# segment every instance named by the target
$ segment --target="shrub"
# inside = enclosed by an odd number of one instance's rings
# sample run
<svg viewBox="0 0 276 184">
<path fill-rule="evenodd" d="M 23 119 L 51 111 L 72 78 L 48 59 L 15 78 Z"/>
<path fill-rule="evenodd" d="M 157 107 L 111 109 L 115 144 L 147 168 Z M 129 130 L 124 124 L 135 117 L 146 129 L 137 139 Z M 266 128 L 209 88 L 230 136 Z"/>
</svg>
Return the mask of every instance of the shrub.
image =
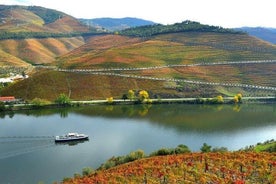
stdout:
<svg viewBox="0 0 276 184">
<path fill-rule="evenodd" d="M 171 148 L 162 148 L 158 150 L 151 153 L 150 156 L 156 156 L 169 155 L 174 154 L 174 152 L 175 150 Z"/>
<path fill-rule="evenodd" d="M 229 150 L 225 147 L 216 147 L 212 149 L 212 152 L 226 152 Z"/>
<path fill-rule="evenodd" d="M 211 146 L 206 143 L 205 142 L 201 148 L 200 147 L 201 152 L 206 153 L 207 152 L 211 152 Z"/>
<path fill-rule="evenodd" d="M 34 98 L 31 102 L 31 104 L 32 104 L 37 107 L 40 107 L 44 105 L 50 104 L 50 102 L 46 100 L 38 98 Z"/>
<path fill-rule="evenodd" d="M 67 105 L 71 104 L 71 100 L 70 99 L 67 95 L 63 94 L 60 94 L 59 96 L 55 101 L 57 104 L 65 106 L 66 105 Z"/>
<path fill-rule="evenodd" d="M 134 151 L 125 156 L 123 156 L 113 157 L 108 160 L 103 164 L 101 165 L 99 169 L 108 169 L 115 166 L 126 163 L 134 161 L 145 157 L 145 154 L 143 150 L 136 150 L 138 151 Z"/>
<path fill-rule="evenodd" d="M 181 144 L 176 147 L 174 153 L 175 151 L 175 154 L 190 153 L 191 152 L 189 148 L 188 147 L 188 146 Z"/>
<path fill-rule="evenodd" d="M 125 157 L 125 162 L 129 162 L 140 159 L 144 157 L 145 157 L 145 155 L 144 151 L 139 149 L 139 150 L 132 152 Z"/>
<path fill-rule="evenodd" d="M 95 172 L 93 168 L 89 167 L 86 167 L 82 169 L 82 174 L 83 176 L 87 176 L 94 173 Z"/>
<path fill-rule="evenodd" d="M 4 111 L 5 110 L 5 106 L 4 102 L 0 102 L 0 111 Z"/>
</svg>

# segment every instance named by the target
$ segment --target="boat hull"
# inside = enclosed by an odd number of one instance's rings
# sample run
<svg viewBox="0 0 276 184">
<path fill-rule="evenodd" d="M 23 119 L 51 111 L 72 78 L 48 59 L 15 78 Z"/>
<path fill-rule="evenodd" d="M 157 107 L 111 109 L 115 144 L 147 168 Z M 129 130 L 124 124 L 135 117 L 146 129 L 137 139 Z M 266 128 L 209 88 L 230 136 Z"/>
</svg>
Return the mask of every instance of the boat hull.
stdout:
<svg viewBox="0 0 276 184">
<path fill-rule="evenodd" d="M 55 142 L 63 142 L 76 141 L 83 140 L 87 140 L 90 138 L 87 136 L 79 138 L 57 138 L 56 137 Z"/>
<path fill-rule="evenodd" d="M 65 142 L 74 141 L 87 140 L 89 139 L 88 135 L 84 134 L 72 133 L 68 133 L 68 134 L 60 136 L 56 136 L 55 138 L 55 142 Z"/>
</svg>

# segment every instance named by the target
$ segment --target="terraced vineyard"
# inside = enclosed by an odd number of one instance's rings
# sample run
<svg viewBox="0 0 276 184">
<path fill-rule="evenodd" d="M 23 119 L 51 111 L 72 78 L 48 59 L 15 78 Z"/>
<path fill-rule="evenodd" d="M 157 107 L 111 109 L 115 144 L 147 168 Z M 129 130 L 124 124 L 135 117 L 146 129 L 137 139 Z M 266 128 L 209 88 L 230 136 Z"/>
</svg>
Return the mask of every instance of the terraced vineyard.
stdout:
<svg viewBox="0 0 276 184">
<path fill-rule="evenodd" d="M 91 39 L 87 44 L 80 48 L 63 57 L 58 58 L 58 62 L 62 67 L 69 68 L 92 68 L 121 67 L 139 67 L 160 66 L 178 64 L 187 64 L 229 61 L 265 60 L 276 58 L 276 47 L 268 43 L 249 36 L 245 34 L 215 33 L 202 32 L 200 33 L 175 33 L 159 35 L 145 40 L 137 38 L 132 38 L 116 35 L 110 35 Z"/>
<path fill-rule="evenodd" d="M 233 152 L 233 153 L 228 152 L 224 153 L 193 153 L 177 155 L 161 156 L 143 159 L 105 170 L 99 170 L 87 176 L 81 177 L 78 176 L 73 179 L 67 179 L 62 183 L 99 183 L 103 184 L 108 183 L 140 183 L 161 184 L 194 183 L 202 184 L 205 183 L 233 183 L 237 184 L 258 183 L 273 183 L 276 179 L 276 154 L 274 153 Z"/>
</svg>

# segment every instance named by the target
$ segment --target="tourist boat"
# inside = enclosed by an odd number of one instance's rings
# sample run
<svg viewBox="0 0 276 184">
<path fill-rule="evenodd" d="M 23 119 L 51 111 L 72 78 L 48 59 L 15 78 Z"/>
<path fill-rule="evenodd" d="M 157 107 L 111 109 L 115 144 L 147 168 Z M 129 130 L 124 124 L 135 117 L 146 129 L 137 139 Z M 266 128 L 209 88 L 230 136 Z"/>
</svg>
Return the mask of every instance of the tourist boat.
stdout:
<svg viewBox="0 0 276 184">
<path fill-rule="evenodd" d="M 60 142 L 73 141 L 84 140 L 88 140 L 89 138 L 89 136 L 84 134 L 72 133 L 67 133 L 66 135 L 58 136 L 55 137 L 55 142 Z"/>
</svg>

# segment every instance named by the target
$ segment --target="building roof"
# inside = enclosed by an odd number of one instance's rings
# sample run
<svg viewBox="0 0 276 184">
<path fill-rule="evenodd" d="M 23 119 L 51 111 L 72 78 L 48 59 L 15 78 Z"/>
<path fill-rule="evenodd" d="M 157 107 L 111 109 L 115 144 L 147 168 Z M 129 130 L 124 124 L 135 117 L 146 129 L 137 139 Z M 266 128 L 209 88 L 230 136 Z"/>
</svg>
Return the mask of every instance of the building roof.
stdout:
<svg viewBox="0 0 276 184">
<path fill-rule="evenodd" d="M 0 97 L 0 101 L 4 102 L 7 101 L 13 101 L 17 99 L 13 96 L 2 96 L 4 97 Z"/>
</svg>

